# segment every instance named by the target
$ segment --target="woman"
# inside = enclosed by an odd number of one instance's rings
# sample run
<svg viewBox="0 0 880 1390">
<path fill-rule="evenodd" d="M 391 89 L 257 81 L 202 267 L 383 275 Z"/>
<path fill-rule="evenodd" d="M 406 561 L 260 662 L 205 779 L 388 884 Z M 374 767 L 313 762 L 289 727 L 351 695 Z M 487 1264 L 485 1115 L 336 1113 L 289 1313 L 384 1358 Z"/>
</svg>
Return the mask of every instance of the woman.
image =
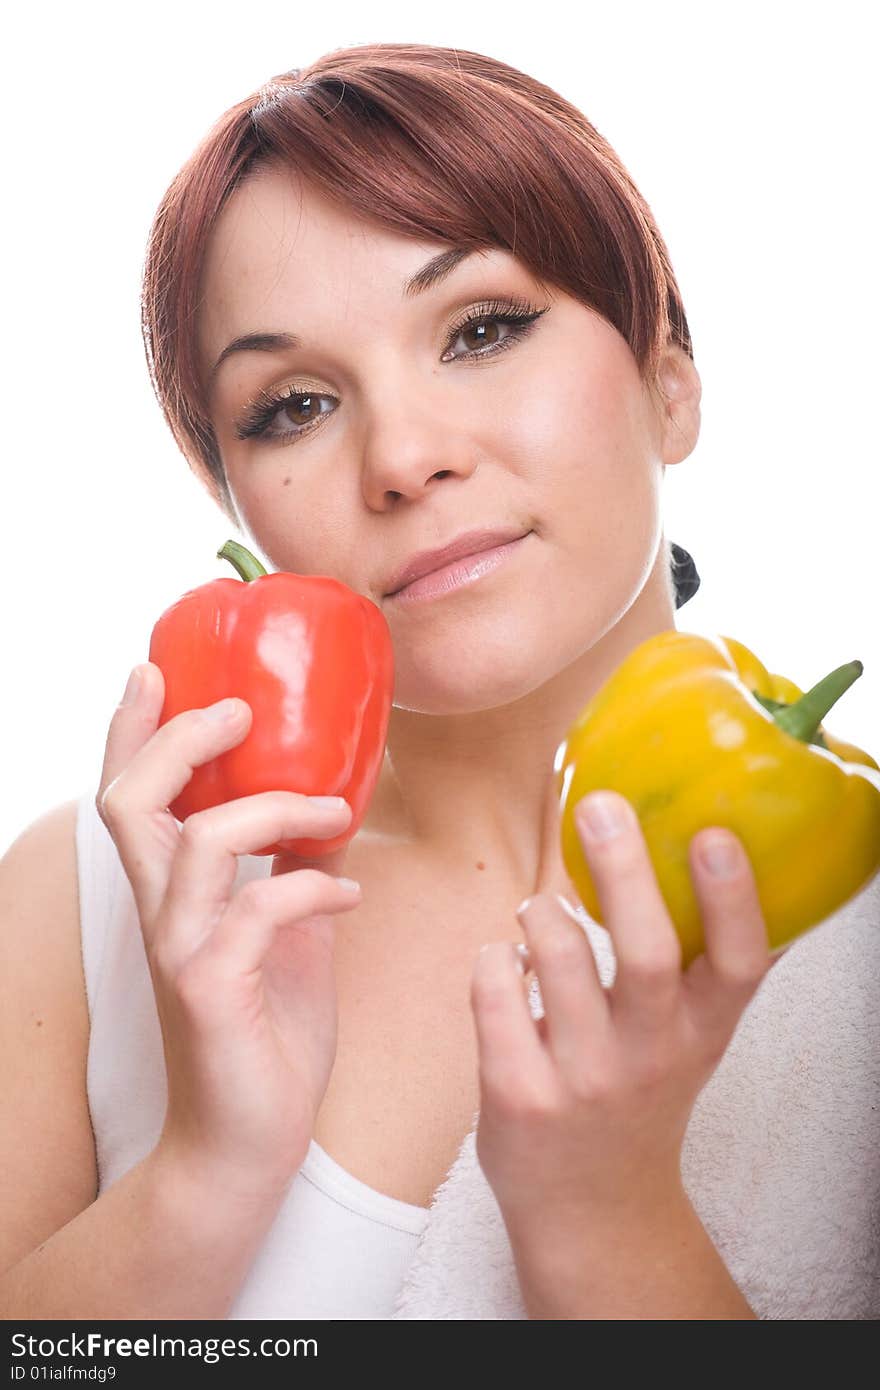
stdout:
<svg viewBox="0 0 880 1390">
<path fill-rule="evenodd" d="M 605 979 L 561 860 L 551 762 L 560 739 L 586 702 L 637 644 L 667 628 L 698 582 L 689 557 L 662 537 L 661 486 L 666 467 L 687 459 L 698 441 L 700 385 L 677 283 L 649 210 L 611 149 L 580 113 L 535 80 L 479 53 L 394 44 L 343 50 L 281 77 L 225 114 L 172 183 L 151 230 L 142 299 L 145 339 L 156 394 L 184 455 L 225 513 L 279 570 L 333 575 L 380 606 L 395 642 L 396 684 L 384 765 L 365 824 L 344 851 L 313 863 L 253 854 L 281 836 L 339 834 L 350 811 L 279 791 L 226 804 L 177 824 L 165 810 L 198 766 L 246 737 L 252 712 L 239 700 L 226 720 L 191 711 L 157 729 L 165 689 L 159 667 L 144 663 L 112 722 L 97 796 L 77 809 L 80 924 L 89 1012 L 88 1103 L 97 1149 L 97 1194 L 35 1251 L 31 1243 L 0 1286 L 14 1316 L 391 1318 L 433 1203 L 479 1111 L 476 1150 L 505 1232 L 523 1317 L 732 1318 L 783 1315 L 772 1276 L 737 1280 L 692 1202 L 681 1159 L 693 1108 L 766 988 L 772 962 L 753 871 L 737 838 L 708 825 L 688 850 L 708 946 L 686 973 L 632 806 L 612 792 L 583 804 L 580 837 L 602 899 L 616 974 Z M 863 1271 L 842 1314 L 824 1291 L 806 1316 L 862 1316 L 877 1287 Z M 544 1016 L 531 1016 L 523 967 L 539 982 Z M 720 1183 L 737 1231 L 742 1190 Z"/>
</svg>

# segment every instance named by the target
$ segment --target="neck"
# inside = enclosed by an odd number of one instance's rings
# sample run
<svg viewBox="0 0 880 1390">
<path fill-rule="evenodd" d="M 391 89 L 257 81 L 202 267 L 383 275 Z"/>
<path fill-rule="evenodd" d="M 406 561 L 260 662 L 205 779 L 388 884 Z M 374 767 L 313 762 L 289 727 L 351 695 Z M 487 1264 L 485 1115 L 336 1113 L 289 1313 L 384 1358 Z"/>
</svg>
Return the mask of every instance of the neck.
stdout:
<svg viewBox="0 0 880 1390">
<path fill-rule="evenodd" d="M 449 716 L 430 715 L 396 707 L 391 712 L 384 765 L 369 816 L 368 828 L 382 832 L 449 867 L 471 868 L 477 859 L 497 876 L 525 886 L 529 893 L 566 882 L 556 828 L 557 803 L 552 768 L 557 747 L 587 703 L 634 648 L 652 635 L 675 627 L 674 610 L 664 583 L 652 579 L 627 612 L 598 642 L 538 688 L 511 702 L 489 709 Z"/>
</svg>

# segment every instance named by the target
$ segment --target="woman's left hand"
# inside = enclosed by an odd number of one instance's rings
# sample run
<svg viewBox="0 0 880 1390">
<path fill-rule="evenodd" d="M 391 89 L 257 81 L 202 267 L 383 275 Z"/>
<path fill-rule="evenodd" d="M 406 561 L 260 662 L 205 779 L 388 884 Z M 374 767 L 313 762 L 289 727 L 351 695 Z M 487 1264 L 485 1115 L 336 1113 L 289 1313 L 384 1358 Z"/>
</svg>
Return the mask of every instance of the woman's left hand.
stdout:
<svg viewBox="0 0 880 1390">
<path fill-rule="evenodd" d="M 612 988 L 603 988 L 585 929 L 554 893 L 538 892 L 521 914 L 531 965 L 538 978 L 545 1013 L 541 1020 L 532 1019 L 516 945 L 509 941 L 491 943 L 480 951 L 470 984 L 479 1055 L 481 1104 L 477 1135 L 477 1155 L 510 1230 L 576 1232 L 598 1221 L 642 1220 L 684 1196 L 680 1163 L 685 1130 L 697 1096 L 721 1060 L 743 1012 L 773 962 L 754 876 L 741 840 L 718 828 L 705 828 L 690 841 L 689 859 L 707 947 L 683 974 L 679 941 L 660 890 L 637 817 L 629 801 L 613 791 L 600 793 L 622 812 L 622 829 L 614 838 L 592 840 L 582 814 L 592 798 L 580 802 L 575 818 L 618 964 Z M 699 848 L 721 836 L 729 837 L 736 851 L 732 876 L 712 876 L 699 857 Z"/>
</svg>

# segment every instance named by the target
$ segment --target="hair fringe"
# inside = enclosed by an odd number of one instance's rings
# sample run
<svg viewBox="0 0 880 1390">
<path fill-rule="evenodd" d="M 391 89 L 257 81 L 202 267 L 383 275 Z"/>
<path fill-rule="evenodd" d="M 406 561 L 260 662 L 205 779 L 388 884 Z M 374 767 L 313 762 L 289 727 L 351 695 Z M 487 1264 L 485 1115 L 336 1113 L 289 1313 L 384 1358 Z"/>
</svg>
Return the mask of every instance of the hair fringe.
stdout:
<svg viewBox="0 0 880 1390">
<path fill-rule="evenodd" d="M 614 150 L 583 113 L 553 89 L 506 63 L 471 50 L 409 43 L 377 43 L 335 49 L 310 64 L 274 76 L 217 119 L 175 176 L 159 205 L 149 233 L 142 278 L 140 322 L 151 385 L 176 442 L 191 468 L 235 527 L 239 526 L 200 376 L 197 346 L 198 285 L 212 230 L 229 197 L 247 177 L 274 163 L 286 165 L 344 206 L 398 234 L 476 248 L 498 246 L 517 256 L 538 279 L 567 293 L 603 316 L 628 342 L 643 378 L 653 389 L 663 351 L 672 343 L 694 358 L 689 327 L 668 252 L 648 206 Z M 694 579 L 672 545 L 669 571 L 682 593 Z"/>
</svg>

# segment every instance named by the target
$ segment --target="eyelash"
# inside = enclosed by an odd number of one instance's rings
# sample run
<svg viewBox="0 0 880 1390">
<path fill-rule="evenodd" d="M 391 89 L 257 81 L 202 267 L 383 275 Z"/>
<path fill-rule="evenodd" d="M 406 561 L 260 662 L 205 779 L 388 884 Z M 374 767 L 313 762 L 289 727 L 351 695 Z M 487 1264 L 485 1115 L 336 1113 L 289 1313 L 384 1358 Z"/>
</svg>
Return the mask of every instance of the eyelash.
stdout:
<svg viewBox="0 0 880 1390">
<path fill-rule="evenodd" d="M 493 301 L 472 307 L 465 319 L 452 329 L 444 349 L 444 355 L 462 333 L 472 325 L 493 322 L 508 326 L 512 331 L 507 337 L 485 349 L 470 350 L 454 361 L 489 357 L 508 348 L 524 337 L 534 323 L 547 309 L 535 309 L 525 300 Z M 315 397 L 323 399 L 323 393 L 285 390 L 274 394 L 262 391 L 257 394 L 235 427 L 236 437 L 241 440 L 262 436 L 267 441 L 287 443 L 295 442 L 333 411 L 325 412 L 306 424 L 278 434 L 269 433 L 269 426 L 281 409 L 293 401 L 303 401 Z"/>
</svg>

